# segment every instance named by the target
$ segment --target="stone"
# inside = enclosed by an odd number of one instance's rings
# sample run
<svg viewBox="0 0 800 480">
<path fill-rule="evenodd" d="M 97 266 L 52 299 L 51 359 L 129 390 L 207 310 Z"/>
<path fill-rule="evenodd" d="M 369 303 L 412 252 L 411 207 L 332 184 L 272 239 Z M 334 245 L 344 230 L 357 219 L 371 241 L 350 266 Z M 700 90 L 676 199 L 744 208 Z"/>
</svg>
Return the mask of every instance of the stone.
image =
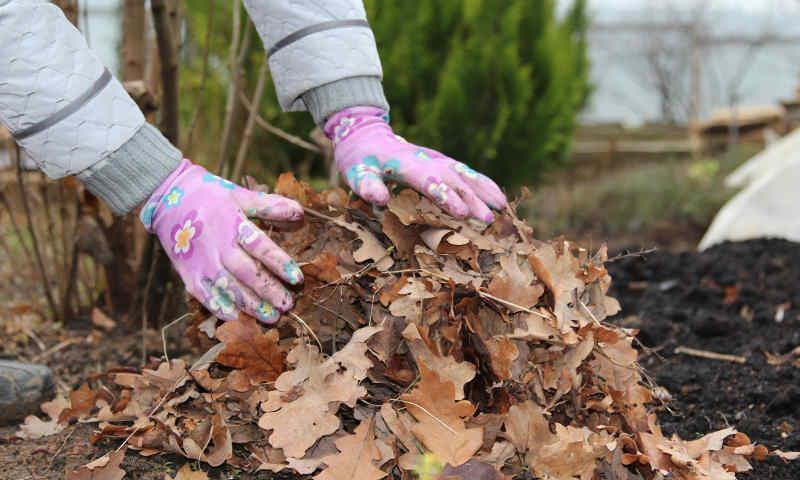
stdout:
<svg viewBox="0 0 800 480">
<path fill-rule="evenodd" d="M 26 415 L 38 413 L 40 404 L 50 399 L 54 391 L 54 385 L 52 372 L 47 366 L 39 364 L 30 364 L 7 360 L 0 360 L 0 425 L 19 423 Z"/>
</svg>

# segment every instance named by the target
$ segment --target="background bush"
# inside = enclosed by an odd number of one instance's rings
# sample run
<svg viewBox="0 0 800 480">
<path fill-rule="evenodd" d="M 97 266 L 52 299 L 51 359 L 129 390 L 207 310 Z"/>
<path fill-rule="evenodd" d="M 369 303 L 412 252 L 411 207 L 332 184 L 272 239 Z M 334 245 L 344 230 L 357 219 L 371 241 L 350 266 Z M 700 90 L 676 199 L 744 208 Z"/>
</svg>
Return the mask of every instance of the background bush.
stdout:
<svg viewBox="0 0 800 480">
<path fill-rule="evenodd" d="M 418 0 L 393 2 L 369 0 L 365 2 L 383 62 L 385 90 L 392 106 L 392 122 L 398 132 L 411 141 L 440 150 L 483 171 L 507 187 L 535 182 L 542 173 L 564 161 L 578 114 L 588 95 L 588 63 L 585 38 L 587 25 L 585 0 L 576 0 L 562 18 L 557 18 L 554 0 Z M 206 82 L 205 93 L 200 93 L 203 45 L 207 34 L 208 8 L 206 1 L 188 0 L 186 41 L 181 81 L 184 123 L 188 123 L 198 101 L 206 105 L 193 139 L 195 158 L 215 160 L 214 148 L 221 130 L 227 74 L 225 67 L 230 31 L 230 11 L 227 7 L 217 8 L 211 40 L 211 78 Z M 249 171 L 277 172 L 290 168 L 322 177 L 327 176 L 321 159 L 258 130 L 254 139 Z M 307 113 L 281 113 L 271 84 L 259 109 L 264 118 L 297 135 L 306 136 L 314 125 Z M 247 64 L 248 92 L 252 92 L 258 65 L 264 55 L 260 39 L 253 38 Z"/>
<path fill-rule="evenodd" d="M 392 107 L 392 120 L 397 130 L 411 141 L 442 150 L 480 170 L 506 186 L 534 182 L 543 172 L 564 161 L 579 111 L 586 102 L 588 91 L 588 62 L 585 36 L 587 25 L 585 0 L 576 0 L 563 19 L 556 18 L 554 0 L 511 0 L 500 2 L 489 0 L 421 0 L 398 2 L 367 0 L 368 15 L 376 35 L 385 73 L 384 86 Z"/>
</svg>

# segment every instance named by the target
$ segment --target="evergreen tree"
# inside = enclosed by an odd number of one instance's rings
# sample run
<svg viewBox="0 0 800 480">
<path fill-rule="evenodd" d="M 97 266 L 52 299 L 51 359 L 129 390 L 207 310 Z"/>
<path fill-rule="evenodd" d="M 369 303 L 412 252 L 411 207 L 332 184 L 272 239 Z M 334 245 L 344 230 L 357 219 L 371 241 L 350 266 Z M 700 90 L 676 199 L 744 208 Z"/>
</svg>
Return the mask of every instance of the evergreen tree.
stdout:
<svg viewBox="0 0 800 480">
<path fill-rule="evenodd" d="M 392 122 L 398 132 L 416 143 L 436 148 L 480 170 L 504 185 L 509 186 L 535 181 L 541 173 L 565 160 L 578 112 L 585 103 L 589 90 L 586 39 L 586 0 L 576 0 L 563 18 L 557 19 L 554 0 L 424 0 L 394 2 L 367 0 L 366 4 L 383 62 L 385 90 L 392 106 Z"/>
</svg>

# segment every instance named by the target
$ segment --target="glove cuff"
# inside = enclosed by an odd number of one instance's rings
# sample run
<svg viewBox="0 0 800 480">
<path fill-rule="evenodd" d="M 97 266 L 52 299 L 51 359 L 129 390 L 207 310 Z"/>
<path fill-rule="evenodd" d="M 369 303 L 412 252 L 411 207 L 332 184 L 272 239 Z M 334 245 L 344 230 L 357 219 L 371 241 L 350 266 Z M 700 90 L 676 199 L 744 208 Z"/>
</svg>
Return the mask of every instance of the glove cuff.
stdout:
<svg viewBox="0 0 800 480">
<path fill-rule="evenodd" d="M 101 161 L 78 174 L 77 178 L 88 190 L 107 204 L 114 214 L 123 215 L 128 213 L 148 198 L 178 166 L 182 158 L 182 153 L 176 148 L 154 127 L 146 122 L 128 141 Z"/>
<path fill-rule="evenodd" d="M 314 88 L 304 93 L 301 97 L 317 125 L 322 128 L 329 117 L 346 108 L 358 106 L 368 106 L 377 107 L 388 112 L 389 106 L 384 93 L 381 81 L 378 77 L 366 76 L 358 76 L 343 79 Z"/>
</svg>

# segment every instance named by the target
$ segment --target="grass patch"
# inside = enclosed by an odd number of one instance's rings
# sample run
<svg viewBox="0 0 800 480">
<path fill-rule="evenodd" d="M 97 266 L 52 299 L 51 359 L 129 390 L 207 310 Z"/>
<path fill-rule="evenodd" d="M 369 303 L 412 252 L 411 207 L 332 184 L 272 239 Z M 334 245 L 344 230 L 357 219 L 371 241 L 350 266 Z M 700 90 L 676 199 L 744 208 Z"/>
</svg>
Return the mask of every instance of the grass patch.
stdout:
<svg viewBox="0 0 800 480">
<path fill-rule="evenodd" d="M 562 234 L 583 239 L 587 237 L 612 243 L 643 243 L 652 242 L 653 232 L 674 227 L 678 236 L 684 230 L 686 238 L 681 239 L 690 243 L 696 241 L 719 209 L 736 191 L 724 187 L 724 178 L 735 168 L 754 154 L 756 150 L 742 148 L 730 154 L 696 159 L 667 159 L 655 162 L 641 162 L 595 177 L 571 181 L 562 176 L 539 188 L 522 205 L 523 213 L 538 230 L 540 237 L 550 237 Z"/>
</svg>

